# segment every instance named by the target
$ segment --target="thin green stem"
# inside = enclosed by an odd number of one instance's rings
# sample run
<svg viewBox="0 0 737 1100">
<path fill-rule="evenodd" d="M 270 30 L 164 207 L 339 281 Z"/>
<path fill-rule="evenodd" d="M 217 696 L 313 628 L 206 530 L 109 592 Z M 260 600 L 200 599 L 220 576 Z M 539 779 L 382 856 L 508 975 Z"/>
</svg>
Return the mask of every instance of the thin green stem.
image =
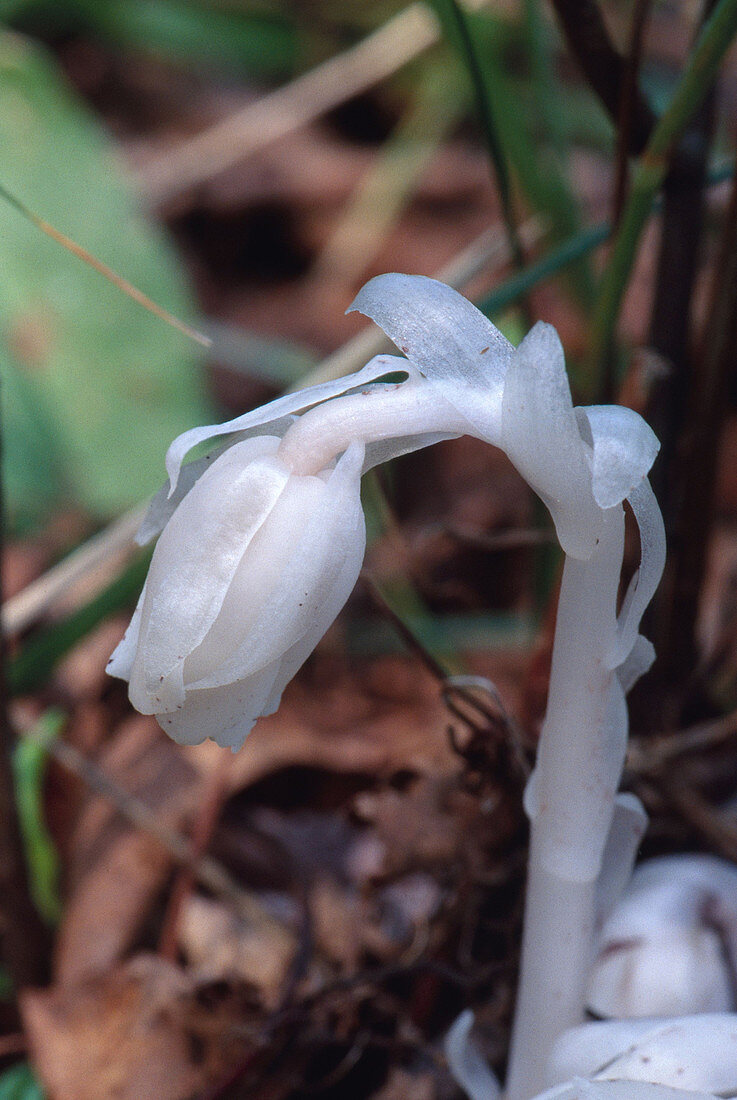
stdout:
<svg viewBox="0 0 737 1100">
<path fill-rule="evenodd" d="M 574 235 L 541 259 L 525 268 L 525 270 L 507 280 L 488 294 L 478 303 L 481 310 L 488 315 L 497 314 L 516 302 L 536 286 L 592 251 L 608 239 L 610 229 L 608 223 L 601 223 Z"/>
<path fill-rule="evenodd" d="M 592 343 L 592 358 L 597 369 L 603 361 L 614 334 L 622 301 L 631 272 L 641 234 L 651 212 L 654 200 L 666 176 L 672 154 L 689 121 L 710 90 L 723 57 L 737 31 L 737 0 L 720 0 L 705 26 L 669 106 L 659 120 L 635 168 L 630 196 L 623 213 L 615 245 L 604 275 L 593 320 Z"/>
<path fill-rule="evenodd" d="M 502 214 L 512 256 L 515 266 L 520 269 L 524 267 L 524 255 L 513 208 L 511 184 L 501 140 L 499 135 L 488 85 L 484 75 L 482 60 L 466 14 L 456 0 L 431 0 L 451 40 L 456 43 L 465 63 L 472 86 L 480 123 L 493 171 L 502 207 Z"/>
</svg>

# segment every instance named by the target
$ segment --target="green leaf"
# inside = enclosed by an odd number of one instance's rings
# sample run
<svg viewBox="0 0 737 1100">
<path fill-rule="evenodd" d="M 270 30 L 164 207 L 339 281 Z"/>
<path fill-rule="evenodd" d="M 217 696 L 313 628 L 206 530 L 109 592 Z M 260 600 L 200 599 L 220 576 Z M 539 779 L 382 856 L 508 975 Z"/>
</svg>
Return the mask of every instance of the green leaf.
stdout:
<svg viewBox="0 0 737 1100">
<path fill-rule="evenodd" d="M 2 262 L 0 266 L 0 365 L 7 394 L 10 514 L 40 513 L 44 502 L 61 483 L 76 500 L 101 516 L 115 514 L 151 493 L 160 485 L 165 448 L 173 436 L 211 414 L 204 398 L 198 351 L 183 335 L 130 300 L 119 289 L 40 232 L 7 203 L 0 203 Z M 94 254 L 176 316 L 187 319 L 193 307 L 175 257 L 164 235 L 144 218 L 106 136 L 43 52 L 14 34 L 0 34 L 0 85 L 3 89 L 3 109 L 0 113 L 0 182 L 38 214 Z M 31 503 L 21 495 L 22 454 L 33 449 L 59 484 L 44 487 L 29 465 Z"/>
<path fill-rule="evenodd" d="M 198 67 L 214 63 L 250 73 L 284 75 L 293 73 L 298 55 L 298 38 L 293 22 L 276 13 L 229 10 L 215 4 L 158 0 L 77 0 L 77 5 L 87 17 L 93 29 L 125 46 L 142 48 Z"/>
<path fill-rule="evenodd" d="M 56 924 L 61 914 L 61 899 L 59 893 L 59 861 L 56 849 L 46 825 L 44 807 L 44 785 L 48 755 L 48 745 L 60 734 L 66 717 L 58 710 L 48 710 L 38 721 L 29 735 L 18 742 L 13 753 L 13 766 L 17 806 L 25 849 L 32 897 L 39 912 L 49 924 Z"/>
<path fill-rule="evenodd" d="M 2 459 L 7 521 L 12 531 L 23 532 L 32 527 L 38 518 L 50 512 L 58 499 L 72 495 L 65 483 L 59 436 L 50 414 L 32 378 L 26 376 L 5 346 L 0 345 L 0 407 L 4 432 Z"/>
<path fill-rule="evenodd" d="M 0 1074 L 0 1100 L 44 1100 L 46 1094 L 36 1078 L 32 1069 L 28 1063 L 20 1063 Z"/>
</svg>

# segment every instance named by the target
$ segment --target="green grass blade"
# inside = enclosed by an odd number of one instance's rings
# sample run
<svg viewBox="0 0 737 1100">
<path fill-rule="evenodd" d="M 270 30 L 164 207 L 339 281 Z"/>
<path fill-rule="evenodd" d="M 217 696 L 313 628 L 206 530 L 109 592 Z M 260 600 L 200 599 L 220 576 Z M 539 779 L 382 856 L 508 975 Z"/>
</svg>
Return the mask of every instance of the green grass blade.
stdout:
<svg viewBox="0 0 737 1100">
<path fill-rule="evenodd" d="M 59 887 L 60 866 L 57 851 L 46 825 L 44 806 L 44 787 L 49 745 L 60 733 L 66 718 L 60 711 L 50 710 L 41 717 L 28 737 L 23 738 L 17 743 L 13 755 L 13 766 L 17 806 L 25 849 L 32 898 L 42 917 L 51 925 L 58 923 L 62 909 Z"/>
<path fill-rule="evenodd" d="M 600 371 L 613 339 L 622 302 L 635 258 L 642 231 L 652 210 L 655 198 L 666 176 L 672 154 L 689 121 L 708 93 L 716 77 L 718 68 L 737 31 L 737 0 L 719 0 L 711 16 L 705 24 L 689 62 L 668 107 L 661 116 L 635 168 L 629 199 L 624 210 L 614 247 L 603 278 L 594 315 L 592 331 L 592 363 L 596 372 Z"/>
<path fill-rule="evenodd" d="M 439 18 L 449 40 L 458 50 L 468 72 L 480 122 L 501 201 L 504 222 L 514 262 L 520 268 L 525 263 L 513 206 L 511 182 L 502 141 L 500 136 L 490 87 L 484 76 L 485 66 L 470 22 L 457 0 L 429 0 Z"/>
</svg>

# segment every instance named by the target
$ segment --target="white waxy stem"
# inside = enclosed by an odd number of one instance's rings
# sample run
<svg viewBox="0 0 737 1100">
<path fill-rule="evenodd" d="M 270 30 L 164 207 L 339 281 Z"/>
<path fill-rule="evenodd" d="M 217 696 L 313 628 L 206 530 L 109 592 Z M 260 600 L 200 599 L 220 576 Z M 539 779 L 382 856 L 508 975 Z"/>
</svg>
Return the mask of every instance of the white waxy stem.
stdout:
<svg viewBox="0 0 737 1100">
<path fill-rule="evenodd" d="M 345 396 L 312 409 L 295 421 L 285 433 L 277 453 L 280 460 L 297 475 L 314 474 L 323 469 L 355 439 L 366 443 L 434 432 L 448 434 L 462 434 L 468 431 L 468 422 L 427 382 L 411 380 L 396 386 L 373 387 L 355 395 Z"/>
</svg>

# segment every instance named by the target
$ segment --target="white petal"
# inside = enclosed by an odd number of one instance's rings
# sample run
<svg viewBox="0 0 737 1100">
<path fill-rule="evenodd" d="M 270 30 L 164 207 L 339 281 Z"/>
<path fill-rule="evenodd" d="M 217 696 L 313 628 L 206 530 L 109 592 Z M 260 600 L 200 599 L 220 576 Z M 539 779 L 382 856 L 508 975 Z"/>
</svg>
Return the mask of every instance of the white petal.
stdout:
<svg viewBox="0 0 737 1100">
<path fill-rule="evenodd" d="M 539 1095 L 535 1100 L 718 1100 L 712 1093 L 685 1091 L 647 1082 L 586 1080 L 581 1078 L 576 1078 L 571 1081 L 553 1088 Z"/>
<path fill-rule="evenodd" d="M 147 581 L 144 585 L 129 625 L 123 638 L 111 655 L 106 667 L 107 674 L 125 680 L 129 680 L 139 641 L 140 627 Z"/>
<path fill-rule="evenodd" d="M 398 362 L 403 371 L 412 371 L 408 364 L 394 356 L 378 355 L 361 370 L 352 375 L 285 395 L 267 404 L 224 423 L 196 427 L 185 432 L 174 440 L 167 451 L 166 466 L 171 487 L 169 491 L 175 492 L 183 459 L 192 448 L 205 440 L 232 433 L 249 431 L 303 411 L 319 403 L 368 384 L 388 373 L 396 372 Z"/>
<path fill-rule="evenodd" d="M 496 1100 L 501 1094 L 501 1089 L 494 1075 L 470 1037 L 470 1032 L 474 1022 L 473 1012 L 467 1009 L 459 1015 L 447 1033 L 443 1045 L 444 1052 L 448 1063 L 448 1068 L 453 1078 L 471 1100 Z"/>
<path fill-rule="evenodd" d="M 232 578 L 218 615 L 200 643 L 186 658 L 184 669 L 184 687 L 207 688 L 229 683 L 253 673 L 279 656 L 285 641 L 283 624 L 273 618 L 265 619 L 266 610 L 273 602 L 275 594 L 286 589 L 292 591 L 295 556 L 303 546 L 303 536 L 316 515 L 323 512 L 327 491 L 326 483 L 318 476 L 291 476 L 277 503 L 251 540 Z M 248 665 L 242 663 L 239 654 L 244 644 L 257 651 L 258 662 Z M 313 560 L 309 563 L 314 569 L 318 564 Z"/>
<path fill-rule="evenodd" d="M 286 521 L 284 540 L 291 553 L 281 571 L 283 576 L 260 607 L 231 653 L 205 677 L 192 686 L 211 687 L 231 682 L 253 673 L 265 664 L 279 659 L 308 633 L 331 595 L 348 556 L 353 560 L 362 556 L 365 545 L 365 531 L 360 500 L 360 479 L 364 448 L 359 444 L 352 444 L 342 457 L 324 485 L 324 492 L 319 506 L 302 531 L 290 530 L 289 516 L 274 515 L 274 522 Z M 273 531 L 266 531 L 266 525 L 260 542 L 272 542 Z M 244 572 L 250 564 L 244 561 Z"/>
<path fill-rule="evenodd" d="M 587 997 L 588 1009 L 602 1018 L 672 1017 L 695 1013 L 728 1012 L 734 1007 L 721 939 L 713 928 L 686 929 L 660 928 L 655 937 L 606 940 L 592 970 Z"/>
<path fill-rule="evenodd" d="M 357 516 L 354 529 L 346 532 L 348 548 L 342 568 L 311 626 L 302 638 L 286 651 L 281 661 L 271 698 L 265 704 L 263 714 L 273 714 L 279 705 L 283 690 L 309 656 L 342 609 L 355 586 L 364 559 L 366 535 L 362 510 Z"/>
<path fill-rule="evenodd" d="M 274 662 L 251 677 L 226 686 L 198 691 L 189 691 L 181 708 L 172 712 L 157 715 L 157 720 L 165 732 L 181 745 L 194 745 L 209 737 L 223 747 L 229 747 L 234 751 L 240 748 L 258 718 L 263 712 L 266 700 L 272 691 L 280 662 Z"/>
<path fill-rule="evenodd" d="M 608 659 L 608 667 L 615 668 L 626 659 L 636 641 L 641 618 L 661 579 L 666 559 L 666 540 L 663 519 L 656 499 L 647 479 L 643 478 L 627 497 L 639 527 L 641 551 L 640 567 L 631 582 L 624 599 L 618 620 L 617 637 L 615 645 Z"/>
<path fill-rule="evenodd" d="M 597 921 L 606 918 L 620 897 L 630 879 L 640 843 L 647 827 L 648 817 L 640 800 L 632 793 L 621 793 L 616 796 L 613 817 L 602 858 L 602 867 L 597 883 Z"/>
<path fill-rule="evenodd" d="M 174 710 L 184 700 L 183 667 L 187 655 L 200 643 L 217 616 L 234 575 L 250 541 L 276 503 L 291 474 L 273 455 L 248 461 L 256 443 L 261 446 L 262 440 L 246 440 L 223 453 L 202 475 L 175 512 L 160 537 L 152 559 L 142 611 L 139 645 L 131 673 L 130 700 L 143 714 Z M 273 439 L 274 450 L 280 441 Z"/>
<path fill-rule="evenodd" d="M 512 346 L 486 317 L 464 297 L 447 285 L 423 276 L 392 273 L 375 277 L 361 289 L 347 312 L 357 310 L 374 320 L 401 350 L 439 389 L 447 400 L 469 420 L 480 437 L 499 445 L 501 399 L 505 373 L 514 351 Z"/>
<path fill-rule="evenodd" d="M 592 477 L 573 408 L 562 347 L 555 329 L 539 322 L 522 341 L 507 372 L 502 404 L 502 446 L 513 463 L 550 510 L 561 545 L 566 553 L 579 558 L 589 558 L 596 545 L 602 514 L 592 494 Z"/>
<path fill-rule="evenodd" d="M 211 448 L 207 454 L 182 466 L 180 470 L 175 490 L 171 490 L 168 480 L 152 499 L 136 538 L 139 545 L 146 545 L 160 534 L 178 506 L 203 473 L 231 446 L 244 440 L 241 436 L 237 436 L 223 446 Z M 293 422 L 295 417 L 284 417 L 277 421 L 270 422 L 268 426 L 269 434 L 265 434 L 267 427 L 258 428 L 248 437 L 263 440 L 263 445 L 253 444 L 252 459 L 264 454 L 273 453 L 272 437 L 280 437 Z"/>
<path fill-rule="evenodd" d="M 592 469 L 594 497 L 601 508 L 612 507 L 622 502 L 648 473 L 656 457 L 660 447 L 659 441 L 646 421 L 632 409 L 617 405 L 579 407 L 575 410 L 580 428 L 584 420 L 588 421 L 593 443 L 593 458 Z"/>
<path fill-rule="evenodd" d="M 378 465 L 396 458 L 442 441 L 459 438 L 457 433 L 441 433 L 427 433 L 410 436 L 396 437 L 370 442 L 366 445 L 366 454 L 364 464 L 364 473 Z"/>
<path fill-rule="evenodd" d="M 737 1089 L 737 1014 L 699 1014 L 672 1020 L 616 1020 L 586 1024 L 565 1033 L 554 1049 L 551 1071 L 552 1081 L 566 1080 L 577 1074 L 611 1080 L 646 1081 L 678 1088 L 732 1095 Z"/>
<path fill-rule="evenodd" d="M 711 856 L 680 855 L 648 860 L 636 869 L 626 890 L 604 924 L 599 938 L 598 955 L 590 986 L 590 1005 L 599 1015 L 610 1016 L 674 1015 L 731 1010 L 734 1005 L 724 944 L 730 941 L 737 947 L 737 867 Z"/>
<path fill-rule="evenodd" d="M 656 658 L 656 652 L 651 642 L 639 633 L 629 653 L 621 665 L 617 666 L 616 672 L 623 690 L 626 695 L 638 680 L 651 668 Z"/>
</svg>

